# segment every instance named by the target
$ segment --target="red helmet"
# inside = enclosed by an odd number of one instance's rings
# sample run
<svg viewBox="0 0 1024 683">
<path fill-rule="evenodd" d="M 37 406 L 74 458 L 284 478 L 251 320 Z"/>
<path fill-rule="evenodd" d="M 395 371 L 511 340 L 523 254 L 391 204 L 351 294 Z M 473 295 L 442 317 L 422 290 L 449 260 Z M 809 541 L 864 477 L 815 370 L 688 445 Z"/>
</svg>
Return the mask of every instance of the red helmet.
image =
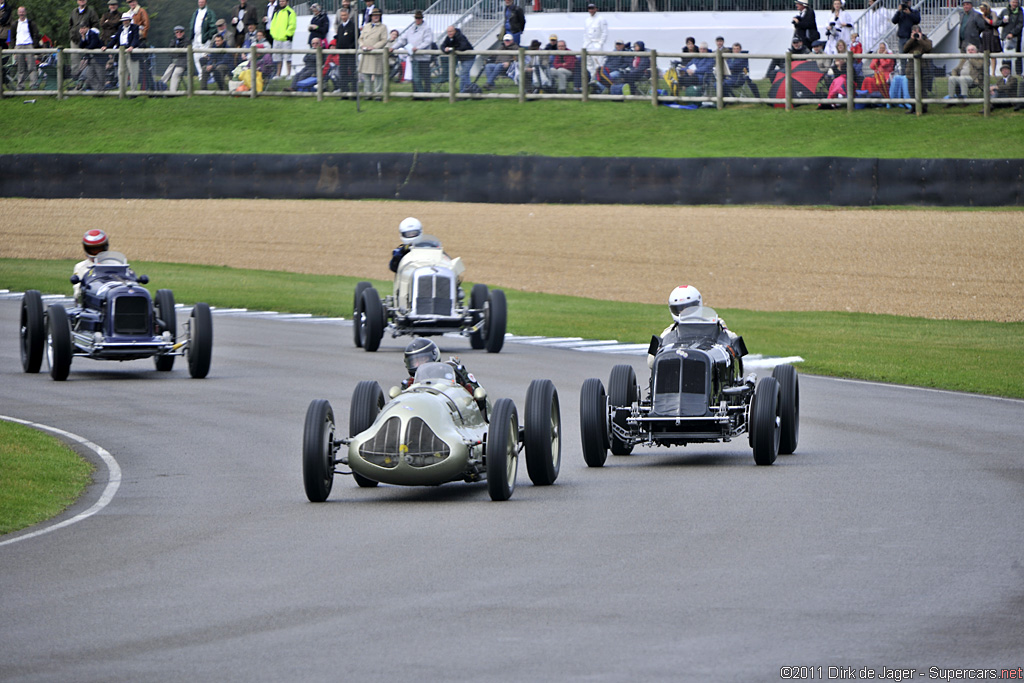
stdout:
<svg viewBox="0 0 1024 683">
<path fill-rule="evenodd" d="M 94 256 L 104 251 L 108 250 L 109 246 L 108 238 L 105 232 L 99 229 L 93 229 L 86 232 L 83 238 L 83 246 L 87 254 Z"/>
</svg>

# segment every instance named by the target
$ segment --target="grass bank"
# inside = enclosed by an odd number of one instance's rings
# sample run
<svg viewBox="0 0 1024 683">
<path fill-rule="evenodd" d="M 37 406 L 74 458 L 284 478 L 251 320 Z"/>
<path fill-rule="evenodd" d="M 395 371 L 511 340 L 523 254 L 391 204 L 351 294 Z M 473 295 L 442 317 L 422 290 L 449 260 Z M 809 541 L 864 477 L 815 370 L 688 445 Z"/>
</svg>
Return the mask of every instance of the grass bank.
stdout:
<svg viewBox="0 0 1024 683">
<path fill-rule="evenodd" d="M 719 309 L 730 328 L 742 334 L 751 353 L 780 356 L 803 356 L 802 372 L 1012 397 L 1024 399 L 1024 388 L 1019 379 L 1024 372 L 1024 323 L 938 320 L 843 312 L 763 312 L 738 309 Z M 163 263 L 135 262 L 135 269 L 150 276 L 150 289 L 171 288 L 178 302 L 206 301 L 210 305 L 350 317 L 355 278 Z M 506 290 L 509 306 L 509 332 L 520 335 L 571 336 L 645 343 L 664 328 L 668 316 L 664 306 L 624 303 Z M 74 262 L 0 259 L 0 287 L 18 291 L 32 288 L 51 293 L 70 293 L 68 277 Z M 374 282 L 383 293 L 389 291 L 390 282 Z"/>
</svg>

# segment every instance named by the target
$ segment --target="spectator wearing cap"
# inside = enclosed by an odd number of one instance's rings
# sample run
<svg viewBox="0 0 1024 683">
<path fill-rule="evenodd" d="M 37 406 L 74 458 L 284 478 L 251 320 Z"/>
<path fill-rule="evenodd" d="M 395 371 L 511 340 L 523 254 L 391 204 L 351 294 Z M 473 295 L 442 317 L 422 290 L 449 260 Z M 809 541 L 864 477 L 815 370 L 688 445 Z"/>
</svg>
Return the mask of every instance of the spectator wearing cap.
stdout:
<svg viewBox="0 0 1024 683">
<path fill-rule="evenodd" d="M 811 45 L 815 41 L 819 39 L 820 35 L 817 29 L 816 20 L 813 9 L 809 7 L 806 0 L 795 0 L 798 13 L 792 20 L 794 28 L 794 36 L 799 36 L 805 46 Z"/>
<path fill-rule="evenodd" d="M 594 3 L 589 3 L 587 7 L 588 16 L 585 20 L 584 29 L 583 48 L 589 51 L 604 51 L 608 37 L 608 28 L 607 23 L 603 17 L 598 15 L 597 8 Z M 586 66 L 592 82 L 596 81 L 596 72 L 604 64 L 605 58 L 601 56 L 594 56 L 588 55 Z"/>
<path fill-rule="evenodd" d="M 148 12 L 139 4 L 138 0 L 127 0 L 129 8 L 128 12 L 132 15 L 134 24 L 139 26 L 140 38 L 140 47 L 147 47 L 148 33 L 150 29 L 150 18 Z"/>
<path fill-rule="evenodd" d="M 524 12 L 522 8 L 515 4 L 515 0 L 504 0 L 504 22 L 503 27 L 504 33 L 510 34 L 516 46 L 520 46 L 521 35 L 525 27 L 526 21 Z"/>
<path fill-rule="evenodd" d="M 297 21 L 297 16 L 293 8 L 289 6 L 288 0 L 278 0 L 278 5 L 272 19 L 270 27 L 270 35 L 273 41 L 273 48 L 287 50 L 292 49 L 292 40 L 296 31 Z M 275 54 L 272 59 L 277 66 L 277 78 L 288 77 L 291 73 L 291 66 L 292 54 Z"/>
<path fill-rule="evenodd" d="M 217 31 L 216 26 L 216 18 L 212 10 L 207 7 L 207 0 L 197 0 L 197 8 L 193 13 L 188 27 L 188 37 L 194 49 L 194 59 L 197 73 L 201 73 L 202 69 L 201 59 L 204 55 L 203 51 L 211 45 L 214 35 Z"/>
<path fill-rule="evenodd" d="M 360 54 L 359 71 L 363 79 L 364 89 L 368 94 L 383 92 L 383 80 L 385 76 L 385 58 L 383 53 L 377 52 L 386 47 L 388 40 L 388 29 L 382 22 L 382 10 L 378 7 L 374 7 L 371 12 L 369 24 L 365 24 L 358 38 Z"/>
<path fill-rule="evenodd" d="M 186 73 L 186 54 L 172 54 L 170 62 L 161 79 L 161 81 L 167 84 L 169 92 L 176 92 L 181 78 Z M 173 35 L 167 47 L 173 48 L 184 49 L 189 45 L 186 35 L 184 25 L 176 25 L 173 30 Z"/>
<path fill-rule="evenodd" d="M 719 36 L 715 38 L 716 49 L 715 47 L 715 52 L 725 52 L 728 50 L 725 46 L 725 40 L 723 36 Z"/>
<path fill-rule="evenodd" d="M 326 46 L 328 33 L 330 28 L 330 20 L 327 14 L 318 3 L 312 3 L 309 8 L 313 15 L 308 28 L 309 35 L 308 39 L 308 43 L 311 47 L 313 38 L 319 38 L 322 45 Z"/>
<path fill-rule="evenodd" d="M 785 58 L 772 58 L 766 73 L 765 77 L 770 83 L 773 82 L 777 74 L 784 71 L 785 67 Z M 791 44 L 788 52 L 793 55 L 802 55 L 807 54 L 811 51 L 803 44 L 802 38 L 798 36 L 793 36 Z"/>
<path fill-rule="evenodd" d="M 229 39 L 228 44 L 233 47 L 241 47 L 245 45 L 247 35 L 251 24 L 254 39 L 256 27 L 259 23 L 259 14 L 254 4 L 250 4 L 249 0 L 240 0 L 229 16 Z"/>
<path fill-rule="evenodd" d="M 620 39 L 615 41 L 613 49 L 616 53 L 622 53 L 611 55 L 605 59 L 604 69 L 608 72 L 608 76 L 613 83 L 621 80 L 622 74 L 631 66 L 632 58 L 626 53 L 631 47 Z M 603 91 L 605 85 L 599 80 L 595 82 L 597 83 L 599 89 Z"/>
<path fill-rule="evenodd" d="M 501 54 L 488 56 L 488 62 L 485 66 L 486 83 L 484 87 L 485 90 L 492 90 L 498 77 L 503 76 L 511 78 L 508 71 L 516 60 L 516 56 L 509 54 Z M 517 53 L 518 49 L 511 34 L 507 33 L 502 36 L 502 44 L 498 49 L 502 51 Z"/>
<path fill-rule="evenodd" d="M 79 28 L 84 25 L 90 28 L 99 27 L 99 17 L 94 9 L 87 5 L 87 0 L 76 0 L 76 7 L 71 10 L 69 26 L 70 41 L 75 48 L 79 47 L 81 35 Z M 14 39 L 7 41 L 13 45 Z"/>
<path fill-rule="evenodd" d="M 120 28 L 121 16 L 123 13 L 119 8 L 119 0 L 108 0 L 108 11 L 101 16 L 99 25 L 100 33 L 99 37 L 102 44 L 107 44 L 114 33 Z"/>
<path fill-rule="evenodd" d="M 984 21 L 980 13 L 975 10 L 972 0 L 964 0 L 962 4 L 960 25 L 959 28 L 959 43 L 961 52 L 966 52 L 967 45 L 972 45 L 981 50 L 981 33 L 985 26 Z"/>
<path fill-rule="evenodd" d="M 122 47 L 129 56 L 127 63 L 129 79 L 129 90 L 138 90 L 139 64 L 133 52 L 140 45 L 139 27 L 132 22 L 132 15 L 126 12 L 122 14 L 121 28 L 116 32 L 109 43 L 101 49 L 118 49 Z"/>
<path fill-rule="evenodd" d="M 1024 97 L 1024 81 L 1011 74 L 1011 65 L 1009 61 L 1004 61 L 1000 67 L 1000 75 L 995 78 L 990 85 L 990 93 L 993 100 L 993 107 L 1010 107 L 1011 103 L 998 102 L 1007 98 Z M 1014 106 L 1014 110 L 1018 111 L 1024 108 L 1024 104 L 1019 103 Z"/>
<path fill-rule="evenodd" d="M 226 19 L 222 18 L 217 18 L 215 25 L 216 30 L 215 39 L 218 34 L 223 40 L 224 45 L 230 47 L 229 40 L 229 32 L 228 32 Z"/>
<path fill-rule="evenodd" d="M 430 28 L 424 24 L 424 18 L 422 10 L 416 10 L 414 14 L 414 23 L 404 31 L 391 47 L 392 52 L 404 47 L 412 57 L 413 93 L 428 92 L 430 88 L 430 67 L 432 56 L 423 52 L 429 50 L 434 42 L 433 34 Z"/>
</svg>

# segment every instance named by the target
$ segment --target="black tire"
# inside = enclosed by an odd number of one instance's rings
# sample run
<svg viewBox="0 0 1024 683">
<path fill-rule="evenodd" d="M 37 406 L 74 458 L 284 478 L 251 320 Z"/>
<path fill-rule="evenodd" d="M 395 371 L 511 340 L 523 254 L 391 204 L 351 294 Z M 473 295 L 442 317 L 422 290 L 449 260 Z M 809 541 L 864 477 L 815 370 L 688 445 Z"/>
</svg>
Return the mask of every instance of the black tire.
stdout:
<svg viewBox="0 0 1024 683">
<path fill-rule="evenodd" d="M 530 480 L 537 486 L 553 485 L 559 473 L 561 458 L 561 426 L 559 401 L 557 391 L 553 383 L 545 378 L 531 381 L 526 397 L 525 410 L 525 447 L 527 468 Z"/>
<path fill-rule="evenodd" d="M 333 445 L 335 430 L 335 423 L 333 411 L 329 401 L 322 399 L 316 399 L 309 404 L 305 420 L 303 439 L 303 481 L 307 498 L 312 502 L 324 502 L 332 489 L 334 473 L 334 450 Z"/>
<path fill-rule="evenodd" d="M 489 292 L 487 286 L 483 284 L 475 284 L 471 291 L 469 309 L 479 310 L 484 308 L 488 299 Z M 470 334 L 470 340 L 471 348 L 477 350 L 481 350 L 485 348 L 486 336 L 486 327 Z M 474 325 L 484 318 L 483 314 L 477 314 L 474 319 Z"/>
<path fill-rule="evenodd" d="M 350 406 L 349 425 L 349 436 L 353 437 L 369 428 L 373 423 L 384 404 L 384 396 L 378 382 L 370 380 L 365 380 L 358 383 L 354 391 Z M 353 471 L 353 477 L 358 486 L 366 488 L 378 486 L 378 482 L 367 478 Z"/>
<path fill-rule="evenodd" d="M 608 444 L 607 401 L 604 387 L 600 379 L 594 378 L 588 378 L 581 387 L 580 406 L 581 439 L 584 458 L 589 467 L 600 467 L 604 465 L 607 457 Z"/>
<path fill-rule="evenodd" d="M 363 328 L 361 332 L 364 351 L 373 352 L 378 351 L 384 330 L 384 312 L 379 295 L 374 287 L 367 287 L 362 294 L 362 322 Z"/>
<path fill-rule="evenodd" d="M 371 283 L 365 281 L 361 281 L 355 286 L 353 305 L 353 335 L 356 348 L 362 348 L 363 344 L 362 331 L 362 294 L 364 290 L 372 287 Z"/>
<path fill-rule="evenodd" d="M 639 390 L 634 369 L 630 365 L 621 364 L 613 367 L 609 380 L 608 391 L 608 402 L 610 406 L 621 407 L 628 407 L 638 400 Z M 613 432 L 609 431 L 609 444 L 612 454 L 618 456 L 630 455 L 633 449 L 633 444 L 625 442 L 615 437 Z M 621 427 L 626 428 L 625 422 L 617 422 Z"/>
<path fill-rule="evenodd" d="M 45 318 L 41 295 L 38 290 L 27 290 L 24 295 L 22 303 L 20 321 L 21 362 L 25 373 L 38 373 L 42 363 L 46 341 Z"/>
<path fill-rule="evenodd" d="M 510 498 L 514 490 L 518 464 L 518 417 L 514 402 L 507 398 L 497 400 L 492 412 L 487 438 L 487 481 L 489 495 L 493 501 L 504 501 Z"/>
<path fill-rule="evenodd" d="M 765 466 L 770 465 L 775 461 L 778 453 L 780 437 L 779 412 L 779 383 L 772 377 L 764 377 L 756 385 L 751 414 L 752 440 L 754 460 L 757 465 Z"/>
<path fill-rule="evenodd" d="M 491 290 L 489 294 L 489 307 L 486 326 L 486 352 L 491 353 L 499 353 L 503 346 L 507 324 L 507 306 L 505 294 L 502 290 Z"/>
<path fill-rule="evenodd" d="M 168 289 L 160 289 L 156 291 L 155 312 L 156 316 L 163 324 L 159 332 L 170 331 L 172 341 L 176 341 L 176 313 L 173 292 Z M 153 357 L 156 370 L 164 372 L 172 370 L 176 357 L 172 355 L 158 355 Z"/>
<path fill-rule="evenodd" d="M 798 377 L 795 367 L 789 364 L 776 366 L 773 370 L 772 375 L 779 383 L 779 412 L 781 420 L 780 430 L 779 455 L 789 455 L 795 452 L 798 444 L 799 432 L 799 394 Z"/>
<path fill-rule="evenodd" d="M 210 368 L 212 355 L 213 335 L 212 316 L 208 305 L 200 302 L 195 304 L 191 313 L 190 328 L 190 337 L 188 345 L 187 357 L 190 376 L 196 379 L 206 378 Z"/>
<path fill-rule="evenodd" d="M 57 381 L 63 381 L 68 377 L 73 354 L 70 323 L 67 313 L 62 305 L 55 304 L 50 306 L 47 313 L 46 354 L 50 376 Z"/>
</svg>

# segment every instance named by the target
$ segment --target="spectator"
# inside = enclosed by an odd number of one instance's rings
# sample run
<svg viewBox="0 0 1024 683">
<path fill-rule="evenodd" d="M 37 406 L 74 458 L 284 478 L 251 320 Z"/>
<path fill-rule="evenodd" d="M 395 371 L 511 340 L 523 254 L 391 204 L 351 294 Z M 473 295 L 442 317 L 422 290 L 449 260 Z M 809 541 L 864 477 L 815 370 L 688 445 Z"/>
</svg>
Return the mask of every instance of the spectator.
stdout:
<svg viewBox="0 0 1024 683">
<path fill-rule="evenodd" d="M 695 86 L 702 89 L 714 78 L 714 60 L 700 56 L 710 54 L 706 43 L 702 42 L 699 47 L 698 56 L 695 56 L 686 66 L 684 70 L 680 75 L 680 86 L 684 88 Z"/>
<path fill-rule="evenodd" d="M 608 27 L 604 18 L 597 16 L 597 6 L 590 2 L 587 7 L 588 15 L 584 27 L 583 48 L 589 51 L 604 51 L 608 35 Z M 596 72 L 604 63 L 604 57 L 588 55 L 586 67 L 592 81 L 596 81 Z"/>
<path fill-rule="evenodd" d="M 186 60 L 187 58 L 185 54 L 173 54 L 169 64 L 160 80 L 167 84 L 169 92 L 176 92 L 181 78 L 186 73 Z M 173 36 L 168 46 L 171 48 L 187 48 L 188 40 L 185 36 L 185 28 L 181 25 L 176 25 L 173 30 Z"/>
<path fill-rule="evenodd" d="M 251 48 L 253 44 L 259 42 L 256 22 L 248 24 L 247 29 L 243 35 L 239 40 L 238 46 L 245 48 Z"/>
<path fill-rule="evenodd" d="M 729 74 L 725 79 L 723 85 L 724 95 L 730 97 L 737 96 L 737 91 L 745 85 L 750 88 L 753 97 L 760 98 L 758 86 L 749 78 L 749 59 L 738 55 L 744 54 L 741 43 L 737 42 L 732 45 L 731 57 L 725 60 L 726 66 Z"/>
<path fill-rule="evenodd" d="M 777 74 L 785 71 L 785 58 L 775 58 L 772 59 L 766 72 L 766 78 L 769 82 L 773 82 Z M 791 46 L 788 52 L 794 55 L 802 55 L 807 54 L 811 51 L 803 44 L 802 38 L 798 36 L 794 36 L 792 40 Z"/>
<path fill-rule="evenodd" d="M 25 6 L 18 6 L 16 19 L 10 30 L 11 41 L 16 49 L 30 49 L 39 47 L 39 37 L 35 21 L 28 18 Z M 15 56 L 17 89 L 22 90 L 26 74 L 29 78 L 31 89 L 35 89 L 38 83 L 38 72 L 35 55 L 19 53 Z M 92 28 L 82 24 L 80 28 Z"/>
<path fill-rule="evenodd" d="M 959 99 L 968 97 L 970 87 L 976 82 L 981 82 L 984 69 L 981 58 L 978 54 L 978 49 L 975 45 L 968 43 L 965 51 L 965 55 L 951 71 L 948 80 L 948 92 L 947 99 L 953 100 L 955 95 L 955 89 L 959 87 Z M 952 107 L 952 101 L 945 106 Z"/>
<path fill-rule="evenodd" d="M 273 16 L 276 12 L 278 8 L 278 4 L 277 0 L 269 0 L 265 10 L 259 21 L 258 30 L 261 30 L 272 45 L 272 41 L 269 32 Z"/>
<path fill-rule="evenodd" d="M 276 67 L 270 54 L 263 54 L 259 56 L 257 63 L 257 69 L 262 75 L 262 79 L 264 83 L 269 82 L 276 72 Z M 266 49 L 271 47 L 272 43 L 263 30 L 256 30 L 256 39 L 254 45 L 259 49 Z"/>
<path fill-rule="evenodd" d="M 225 46 L 229 46 L 229 32 L 227 28 L 227 21 L 223 18 L 218 18 L 215 25 L 216 29 L 215 37 L 219 34 L 222 38 Z"/>
<path fill-rule="evenodd" d="M 836 48 L 837 42 L 841 40 L 846 44 L 850 43 L 853 22 L 852 15 L 844 9 L 843 0 L 834 0 L 832 4 L 832 11 L 826 34 L 827 39 L 826 43 L 825 52 L 831 54 L 841 54 Z"/>
<path fill-rule="evenodd" d="M 695 38 L 691 36 L 685 39 L 685 44 L 681 50 L 682 53 L 697 53 L 698 51 Z"/>
<path fill-rule="evenodd" d="M 617 82 L 621 81 L 623 73 L 627 70 L 632 63 L 632 59 L 624 52 L 630 49 L 622 39 L 614 41 L 614 52 L 623 54 L 616 54 L 606 57 L 603 69 L 607 72 L 607 76 L 611 82 Z M 603 79 L 599 75 L 595 82 L 602 93 L 607 84 L 602 82 Z"/>
<path fill-rule="evenodd" d="M 796 4 L 798 11 L 798 15 L 792 19 L 794 30 L 794 35 L 800 37 L 804 45 L 811 45 L 820 38 L 813 9 L 809 7 L 806 0 L 796 0 Z"/>
<path fill-rule="evenodd" d="M 869 67 L 874 74 L 874 82 L 880 92 L 884 93 L 888 93 L 891 76 L 895 68 L 895 60 L 890 58 L 878 57 L 870 61 Z M 876 49 L 876 54 L 892 54 L 883 40 Z"/>
<path fill-rule="evenodd" d="M 893 15 L 891 19 L 891 23 L 897 25 L 898 52 L 903 53 L 903 46 L 910 37 L 912 31 L 912 27 L 919 24 L 921 20 L 920 12 L 911 6 L 911 0 L 901 0 L 900 4 L 897 10 Z"/>
<path fill-rule="evenodd" d="M 725 40 L 723 36 L 719 36 L 715 38 L 716 47 L 715 52 L 726 52 L 725 44 Z"/>
<path fill-rule="evenodd" d="M 338 19 L 336 27 L 335 44 L 335 49 L 348 50 L 355 49 L 357 32 L 355 20 L 347 8 L 343 7 L 338 11 Z M 339 78 L 338 87 L 342 93 L 354 93 L 356 89 L 356 54 L 343 54 L 338 56 L 338 74 Z"/>
<path fill-rule="evenodd" d="M 579 67 L 578 61 L 575 55 L 569 54 L 567 55 L 557 55 L 553 57 L 552 66 L 552 74 L 555 78 L 557 90 L 562 93 L 567 92 L 568 86 L 571 78 L 574 83 Z M 556 48 L 560 51 L 567 51 L 568 49 L 564 40 L 558 40 Z"/>
<path fill-rule="evenodd" d="M 556 34 L 551 34 L 549 37 L 549 41 L 545 44 L 543 49 L 553 51 L 558 50 L 558 39 Z M 553 57 L 550 59 L 553 60 Z"/>
<path fill-rule="evenodd" d="M 248 0 L 240 0 L 230 15 L 229 39 L 228 44 L 233 47 L 246 47 L 246 41 L 250 43 L 255 40 L 256 28 L 259 22 L 258 12 L 254 4 L 249 4 Z"/>
<path fill-rule="evenodd" d="M 516 54 L 509 54 L 507 55 L 493 55 L 488 58 L 488 62 L 485 66 L 486 83 L 483 90 L 492 90 L 495 84 L 496 79 L 501 75 L 509 77 L 509 70 L 516 61 Z M 502 39 L 503 43 L 499 50 L 514 53 L 518 51 L 511 34 L 505 33 Z"/>
<path fill-rule="evenodd" d="M 138 0 L 127 0 L 129 7 L 128 11 L 133 17 L 133 23 L 139 27 L 140 39 L 140 47 L 147 47 L 148 33 L 150 29 L 150 18 L 148 13 L 144 8 L 140 6 Z"/>
<path fill-rule="evenodd" d="M 14 22 L 16 19 L 16 14 L 12 11 L 12 7 L 4 0 L 0 0 L 0 49 L 8 49 L 9 44 L 7 40 Z"/>
<path fill-rule="evenodd" d="M 430 88 L 430 69 L 432 56 L 423 52 L 430 49 L 434 42 L 431 29 L 425 25 L 422 10 L 416 10 L 414 14 L 414 22 L 392 46 L 392 51 L 404 47 L 411 55 L 414 93 L 429 92 Z"/>
<path fill-rule="evenodd" d="M 139 46 L 139 27 L 133 23 L 131 14 L 123 12 L 121 29 L 112 37 L 110 43 L 102 49 L 113 49 L 123 47 L 128 56 L 127 62 L 129 81 L 129 89 L 138 90 L 139 65 L 137 60 L 133 54 L 134 49 Z"/>
<path fill-rule="evenodd" d="M 824 54 L 824 48 L 827 42 L 823 40 L 815 40 L 811 46 L 811 55 L 819 55 Z M 823 72 L 826 70 L 827 66 L 826 62 L 815 59 L 813 60 L 809 60 L 816 70 Z"/>
<path fill-rule="evenodd" d="M 1001 18 L 996 16 L 992 11 L 990 5 L 986 2 L 982 2 L 979 7 L 980 13 L 983 21 L 983 25 L 981 33 L 981 52 L 988 52 L 993 55 L 990 60 L 990 72 L 992 76 L 996 76 L 997 72 L 997 59 L 994 54 L 1002 52 L 1002 45 L 999 38 L 998 29 L 1001 22 Z"/>
<path fill-rule="evenodd" d="M 984 22 L 980 15 L 974 9 L 972 0 L 963 0 L 960 25 L 959 30 L 959 42 L 961 51 L 966 52 L 967 45 L 974 45 L 980 52 L 981 46 L 981 33 L 984 27 Z"/>
<path fill-rule="evenodd" d="M 308 30 L 309 34 L 308 41 L 308 45 L 312 48 L 312 42 L 314 38 L 319 38 L 321 46 L 327 44 L 327 37 L 330 27 L 330 21 L 327 14 L 317 2 L 310 5 L 310 10 L 313 14 Z"/>
<path fill-rule="evenodd" d="M 1022 12 L 1020 0 L 1010 0 L 1009 5 L 1002 15 L 1002 36 L 1007 52 L 1021 52 L 1022 46 L 1021 35 L 1024 30 L 1024 12 Z M 1018 57 L 1014 60 L 1016 68 L 1012 70 L 1018 75 L 1022 75 L 1022 59 Z M 1015 110 L 1020 109 L 1018 104 Z"/>
<path fill-rule="evenodd" d="M 649 80 L 651 75 L 650 71 L 651 65 L 650 57 L 637 55 L 631 59 L 629 64 L 621 74 L 621 78 L 624 84 L 624 93 L 628 95 L 631 89 L 636 87 L 642 81 Z M 633 45 L 633 51 L 639 53 L 646 52 L 646 47 L 644 41 L 636 41 Z"/>
<path fill-rule="evenodd" d="M 522 8 L 515 4 L 514 0 L 504 0 L 504 17 L 503 32 L 511 35 L 514 43 L 517 47 L 520 45 L 521 35 L 525 27 L 526 22 L 524 12 Z"/>
<path fill-rule="evenodd" d="M 388 40 L 388 31 L 386 26 L 381 23 L 382 11 L 378 7 L 373 7 L 370 18 L 370 23 L 364 26 L 358 38 L 361 54 L 359 65 L 359 73 L 363 76 L 364 90 L 369 94 L 383 92 L 383 80 L 385 76 L 385 57 L 379 53 L 375 54 L 371 51 L 384 49 Z"/>
<path fill-rule="evenodd" d="M 861 24 L 863 31 L 862 42 L 866 52 L 873 53 L 878 43 L 888 30 L 889 24 L 888 16 L 883 7 L 883 0 L 868 0 L 868 8 L 861 17 Z"/>
<path fill-rule="evenodd" d="M 274 48 L 288 50 L 292 49 L 292 39 L 296 30 L 297 19 L 295 11 L 288 5 L 288 0 L 278 0 L 278 5 L 271 21 L 270 32 Z M 277 78 L 286 78 L 291 74 L 292 54 L 274 54 L 273 60 L 277 66 Z"/>
<path fill-rule="evenodd" d="M 102 45 L 106 45 L 115 32 L 120 28 L 121 17 L 122 13 L 119 8 L 119 0 L 108 0 L 108 10 L 100 19 L 99 27 L 100 31 L 99 38 Z"/>
<path fill-rule="evenodd" d="M 1024 92 L 1021 86 L 1021 79 L 1011 75 L 1011 66 L 1009 62 L 1003 62 L 1000 68 L 1000 75 L 990 85 L 990 95 L 993 100 L 993 107 L 1010 107 L 1012 104 L 997 101 L 1003 99 L 1017 97 L 1021 97 Z M 1021 104 L 1017 104 L 1014 108 L 1019 111 Z"/>
<path fill-rule="evenodd" d="M 212 77 L 218 90 L 228 90 L 227 80 L 234 66 L 233 54 L 223 53 L 209 53 L 205 59 L 205 65 L 202 73 L 201 86 L 204 90 L 208 77 Z M 218 33 L 214 36 L 212 48 L 219 49 L 227 47 L 223 34 Z"/>
<path fill-rule="evenodd" d="M 71 10 L 69 25 L 69 29 L 70 41 L 73 47 L 79 47 L 79 43 L 81 36 L 80 27 L 84 25 L 88 28 L 99 27 L 99 18 L 95 10 L 88 6 L 87 0 L 77 0 L 77 6 Z M 12 22 L 11 27 L 13 37 L 13 32 L 14 24 Z"/>
<path fill-rule="evenodd" d="M 101 59 L 98 55 L 83 54 L 79 64 L 78 75 L 82 80 L 85 90 L 102 90 L 104 81 L 102 71 L 99 61 Z M 80 35 L 79 48 L 86 50 L 101 50 L 103 44 L 100 39 L 100 29 L 83 26 L 80 29 Z"/>
<path fill-rule="evenodd" d="M 317 73 L 317 57 L 316 53 L 310 53 L 303 56 L 304 67 L 296 73 L 293 78 L 291 83 L 291 87 L 284 90 L 288 91 L 297 90 L 299 82 L 309 78 L 315 78 Z M 321 45 L 321 41 L 319 37 L 314 37 L 309 47 L 314 50 L 318 49 Z"/>
<path fill-rule="evenodd" d="M 380 9 L 375 4 L 375 0 L 366 0 L 364 9 L 360 23 L 360 28 L 362 28 L 371 22 L 371 17 L 373 9 Z"/>
<path fill-rule="evenodd" d="M 933 48 L 932 41 L 925 35 L 919 26 L 913 26 L 910 39 L 904 45 L 904 53 L 919 55 L 930 53 Z M 922 92 L 926 94 L 932 90 L 933 78 L 933 63 L 928 60 L 921 60 Z M 908 86 L 911 93 L 915 92 L 914 82 L 915 78 L 915 68 L 911 67 L 906 70 L 909 82 Z"/>
<path fill-rule="evenodd" d="M 201 59 L 204 55 L 202 51 L 212 45 L 213 37 L 216 32 L 216 18 L 212 10 L 207 7 L 207 0 L 197 0 L 197 9 L 193 12 L 189 28 L 189 38 L 195 52 L 193 56 L 197 73 L 202 73 Z"/>
<path fill-rule="evenodd" d="M 446 30 L 446 36 L 440 46 L 441 50 L 447 54 L 454 52 L 461 53 L 472 51 L 472 45 L 463 33 L 452 24 Z M 459 68 L 460 92 L 470 92 L 474 89 L 470 81 L 470 68 L 475 56 L 468 54 L 458 54 L 457 59 Z"/>
<path fill-rule="evenodd" d="M 537 93 L 550 90 L 552 83 L 551 77 L 549 71 L 549 65 L 548 58 L 540 55 L 527 55 L 525 58 L 525 68 L 529 81 L 532 93 Z M 532 40 L 528 49 L 531 51 L 541 51 L 541 44 L 539 40 Z"/>
</svg>

